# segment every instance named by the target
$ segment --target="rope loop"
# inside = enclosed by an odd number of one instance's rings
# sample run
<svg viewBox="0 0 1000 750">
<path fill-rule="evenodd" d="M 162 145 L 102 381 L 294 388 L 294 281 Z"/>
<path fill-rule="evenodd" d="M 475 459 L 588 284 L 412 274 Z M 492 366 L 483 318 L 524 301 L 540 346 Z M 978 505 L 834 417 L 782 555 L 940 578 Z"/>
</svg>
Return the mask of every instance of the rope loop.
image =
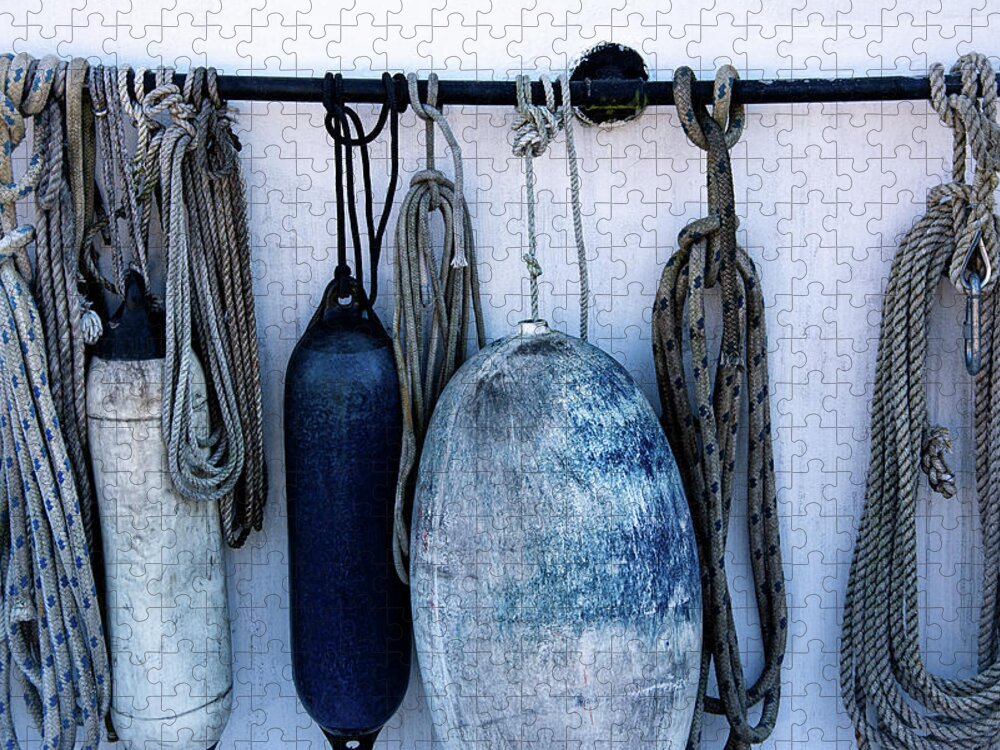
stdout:
<svg viewBox="0 0 1000 750">
<path fill-rule="evenodd" d="M 425 121 L 426 145 L 426 168 L 411 177 L 411 185 L 428 184 L 431 210 L 440 210 L 445 207 L 444 190 L 450 190 L 453 194 L 454 206 L 449 207 L 454 218 L 466 213 L 464 193 L 464 172 L 461 147 L 441 109 L 437 107 L 439 81 L 435 72 L 428 75 L 427 100 L 424 104 L 420 102 L 417 76 L 411 72 L 407 77 L 408 91 L 410 103 L 418 117 Z M 461 222 L 451 221 L 449 227 L 451 231 L 454 251 L 451 255 L 450 265 L 454 268 L 466 268 L 469 264 L 465 231 Z M 455 176 L 453 184 L 435 165 L 435 124 L 440 129 L 451 152 Z"/>
<path fill-rule="evenodd" d="M 1000 261 L 1000 236 L 996 227 L 994 194 L 998 185 L 997 171 L 1000 166 L 1000 127 L 997 123 L 997 85 L 993 67 L 988 58 L 980 53 L 971 53 L 961 57 L 951 68 L 951 74 L 961 76 L 961 89 L 959 94 L 947 94 L 944 67 L 938 63 L 932 65 L 929 74 L 931 85 L 931 103 L 943 123 L 954 130 L 952 180 L 948 188 L 931 191 L 928 202 L 945 197 L 951 199 L 952 221 L 956 243 L 946 273 L 957 292 L 969 294 L 968 276 L 973 272 L 982 279 L 982 292 L 989 290 L 995 281 L 988 269 L 997 268 Z M 967 180 L 967 164 L 970 153 L 975 161 L 971 184 Z"/>
<path fill-rule="evenodd" d="M 420 102 L 417 75 L 410 73 L 406 80 L 410 103 L 419 119 L 425 121 L 427 164 L 411 178 L 410 188 L 403 200 L 396 227 L 394 274 L 395 305 L 392 340 L 401 399 L 404 429 L 399 473 L 397 478 L 393 530 L 393 556 L 397 574 L 404 583 L 408 583 L 407 560 L 409 553 L 407 513 L 411 480 L 431 412 L 442 389 L 467 356 L 469 319 L 474 315 L 478 348 L 485 346 L 485 340 L 472 223 L 463 194 L 462 150 L 438 104 L 438 76 L 429 74 L 426 103 Z M 434 142 L 435 126 L 439 127 L 452 153 L 455 176 L 453 183 L 435 165 Z M 440 259 L 435 252 L 429 218 L 437 212 L 445 224 Z"/>
<path fill-rule="evenodd" d="M 712 117 L 723 131 L 727 148 L 732 149 L 742 136 L 745 122 L 745 106 L 741 103 L 732 103 L 734 85 L 739 79 L 738 71 L 731 65 L 725 64 L 716 73 L 713 90 Z M 691 142 L 702 150 L 709 151 L 709 143 L 704 127 L 700 125 L 696 115 L 693 97 L 693 85 L 696 79 L 692 70 L 686 66 L 681 66 L 675 71 L 673 89 L 674 97 L 683 130 Z"/>
<path fill-rule="evenodd" d="M 432 72 L 428 77 L 427 96 L 426 105 L 420 102 L 418 87 L 418 80 L 416 74 L 412 73 L 407 76 L 408 90 L 411 105 L 418 117 L 425 122 L 426 156 L 426 167 L 421 174 L 430 174 L 435 173 L 445 180 L 444 175 L 437 170 L 435 164 L 435 120 L 433 113 L 444 114 L 437 108 L 438 86 L 439 82 L 437 74 Z M 438 209 L 441 204 L 441 199 L 439 187 L 440 179 L 434 179 L 429 182 L 431 191 L 431 209 Z M 461 193 L 461 181 L 459 178 L 457 185 L 459 193 Z M 461 164 L 460 155 L 457 164 L 456 175 Z M 449 127 L 445 120 L 444 127 Z M 411 185 L 416 183 L 411 178 Z"/>
</svg>

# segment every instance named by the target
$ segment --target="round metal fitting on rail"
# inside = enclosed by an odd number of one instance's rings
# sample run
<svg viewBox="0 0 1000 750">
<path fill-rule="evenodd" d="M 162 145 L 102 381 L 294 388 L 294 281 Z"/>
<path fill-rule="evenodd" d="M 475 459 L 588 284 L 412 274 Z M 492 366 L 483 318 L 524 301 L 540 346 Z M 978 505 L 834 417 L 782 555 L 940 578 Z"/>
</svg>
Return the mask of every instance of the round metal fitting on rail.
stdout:
<svg viewBox="0 0 1000 750">
<path fill-rule="evenodd" d="M 643 57 L 634 49 L 618 43 L 602 42 L 583 53 L 573 69 L 570 81 L 589 82 L 606 81 L 639 82 L 634 96 L 627 100 L 612 99 L 601 101 L 588 93 L 584 102 L 574 107 L 579 118 L 587 124 L 611 127 L 636 119 L 645 108 L 648 100 L 643 84 L 649 80 L 649 72 Z"/>
</svg>

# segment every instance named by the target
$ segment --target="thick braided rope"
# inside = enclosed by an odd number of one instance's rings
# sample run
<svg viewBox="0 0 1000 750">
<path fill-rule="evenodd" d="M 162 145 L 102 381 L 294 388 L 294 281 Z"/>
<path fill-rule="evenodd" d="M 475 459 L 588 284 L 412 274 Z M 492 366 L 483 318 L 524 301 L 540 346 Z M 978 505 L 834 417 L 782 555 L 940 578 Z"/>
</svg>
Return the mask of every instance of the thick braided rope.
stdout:
<svg viewBox="0 0 1000 750">
<path fill-rule="evenodd" d="M 184 98 L 169 72 L 163 71 L 160 84 L 148 95 L 153 101 L 144 103 L 142 108 L 170 112 L 171 126 L 149 138 L 149 152 L 159 154 L 159 180 L 162 199 L 161 214 L 164 236 L 166 267 L 166 353 L 164 367 L 165 383 L 162 421 L 169 469 L 174 484 L 185 497 L 198 501 L 220 500 L 220 512 L 226 533 L 237 528 L 238 519 L 231 495 L 243 469 L 245 455 L 243 435 L 218 303 L 218 292 L 204 243 L 212 240 L 202 233 L 202 217 L 198 203 L 210 200 L 197 183 L 200 169 L 197 160 L 199 138 L 206 137 L 198 129 L 198 112 Z M 205 441 L 197 437 L 192 386 L 195 333 L 197 327 L 209 385 L 214 398 L 209 402 L 213 429 Z"/>
<path fill-rule="evenodd" d="M 944 68 L 932 67 L 932 101 L 943 122 L 955 130 L 956 150 L 952 181 L 930 190 L 926 213 L 904 237 L 894 259 L 885 296 L 872 413 L 872 448 L 865 504 L 856 541 L 845 600 L 840 660 L 842 694 L 861 748 L 985 748 L 995 746 L 1000 736 L 1000 659 L 998 655 L 1000 540 L 1000 462 L 994 443 L 1000 436 L 1000 364 L 995 353 L 1000 349 L 1000 297 L 991 291 L 982 298 L 983 363 L 975 379 L 976 477 L 984 556 L 984 583 L 980 625 L 978 674 L 968 679 L 946 679 L 927 672 L 920 651 L 916 513 L 920 473 L 926 472 L 931 488 L 947 497 L 955 493 L 954 478 L 943 457 L 950 444 L 946 429 L 930 424 L 926 392 L 928 325 L 941 277 L 946 274 L 961 294 L 967 291 L 963 278 L 970 241 L 981 230 L 986 251 L 994 264 L 998 246 L 993 194 L 1000 157 L 993 69 L 984 55 L 965 55 L 952 70 L 962 74 L 962 94 L 944 97 Z M 965 182 L 966 148 L 970 146 L 976 163 L 972 185 Z"/>
<path fill-rule="evenodd" d="M 443 388 L 467 356 L 470 311 L 475 318 L 477 348 L 485 346 L 485 340 L 472 223 L 462 193 L 462 152 L 446 119 L 436 106 L 438 79 L 433 73 L 428 79 L 427 104 L 420 103 L 416 74 L 408 75 L 410 102 L 417 116 L 425 122 L 427 151 L 426 168 L 412 176 L 410 190 L 403 200 L 396 228 L 394 285 L 396 297 L 393 330 L 393 349 L 397 368 L 404 423 L 403 444 L 395 498 L 393 559 L 400 579 L 408 583 L 407 564 L 409 544 L 405 511 L 411 487 L 411 474 L 418 459 L 431 412 Z M 439 127 L 451 150 L 456 178 L 454 183 L 435 167 L 434 124 Z M 429 222 L 436 211 L 444 221 L 444 244 L 439 261 L 436 257 Z"/>
<path fill-rule="evenodd" d="M 567 144 L 567 161 L 570 179 L 570 198 L 580 282 L 580 338 L 586 341 L 588 334 L 589 302 L 589 288 L 586 251 L 583 231 L 578 160 L 573 132 L 574 111 L 572 106 L 568 75 L 562 74 L 559 79 L 562 104 L 558 109 L 555 104 L 555 90 L 547 74 L 540 77 L 546 101 L 545 107 L 532 104 L 530 79 L 524 74 L 516 78 L 518 119 L 514 123 L 513 154 L 524 158 L 525 174 L 528 250 L 522 257 L 528 270 L 532 318 L 539 319 L 538 277 L 543 273 L 537 256 L 536 212 L 534 158 L 542 155 L 561 129 L 565 131 Z"/>
<path fill-rule="evenodd" d="M 33 227 L 16 225 L 16 200 L 29 195 L 40 176 L 48 144 L 36 141 L 36 151 L 22 180 L 13 182 L 11 156 L 24 136 L 24 114 L 37 116 L 46 109 L 49 97 L 60 95 L 66 66 L 49 57 L 37 65 L 26 55 L 0 57 L 0 190 L 2 229 L 0 236 L 0 389 L 5 410 L 0 416 L 0 446 L 4 460 L 0 464 L 0 544 L 0 573 L 4 594 L 0 603 L 0 682 L 0 743 L 13 749 L 20 746 L 12 722 L 11 681 L 18 678 L 24 690 L 29 713 L 41 732 L 43 749 L 68 750 L 76 747 L 79 725 L 83 725 L 82 748 L 97 748 L 101 723 L 110 705 L 109 667 L 87 540 L 73 472 L 49 386 L 45 341 L 39 314 L 21 269 L 28 267 L 27 246 L 35 236 Z"/>
<path fill-rule="evenodd" d="M 708 151 L 708 216 L 691 222 L 679 233 L 678 250 L 664 268 L 653 312 L 653 348 L 663 412 L 663 424 L 681 470 L 699 544 L 704 611 L 704 639 L 699 692 L 688 747 L 698 748 L 704 712 L 725 715 L 731 727 L 726 747 L 735 750 L 765 741 L 774 728 L 780 699 L 780 674 L 787 636 L 787 616 L 774 475 L 767 365 L 767 346 L 763 296 L 754 263 L 736 241 L 737 224 L 729 149 L 738 140 L 743 124 L 743 110 L 729 102 L 737 71 L 726 65 L 716 75 L 716 93 L 712 116 L 702 106 L 694 107 L 691 96 L 693 74 L 687 67 L 676 70 L 673 89 L 682 125 L 690 140 Z M 753 580 L 764 650 L 764 669 L 750 687 L 742 666 L 725 565 L 727 533 L 736 480 L 736 448 L 745 376 L 748 394 L 747 504 Z M 713 376 L 707 338 L 705 289 L 721 285 L 723 314 L 721 351 Z M 690 343 L 694 397 L 692 406 L 683 353 L 685 330 Z M 719 686 L 719 699 L 705 695 L 712 666 Z M 754 725 L 748 714 L 755 705 L 762 704 L 760 719 Z"/>
</svg>

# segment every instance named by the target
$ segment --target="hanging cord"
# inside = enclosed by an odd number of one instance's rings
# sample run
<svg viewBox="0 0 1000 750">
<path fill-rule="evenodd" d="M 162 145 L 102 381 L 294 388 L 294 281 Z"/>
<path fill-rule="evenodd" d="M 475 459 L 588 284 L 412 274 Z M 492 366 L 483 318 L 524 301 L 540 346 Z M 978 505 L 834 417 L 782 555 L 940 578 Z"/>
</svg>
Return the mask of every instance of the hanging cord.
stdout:
<svg viewBox="0 0 1000 750">
<path fill-rule="evenodd" d="M 737 223 L 729 149 L 739 140 L 743 126 L 743 108 L 731 102 L 732 87 L 739 74 L 728 64 L 717 72 L 712 115 L 692 102 L 693 71 L 682 66 L 674 76 L 674 92 L 680 120 L 689 139 L 708 154 L 708 215 L 686 225 L 678 237 L 678 250 L 664 268 L 653 313 L 653 346 L 665 429 L 681 470 L 698 541 L 702 571 L 704 644 L 698 697 L 688 747 L 698 748 L 705 711 L 726 716 L 730 728 L 726 749 L 737 750 L 765 741 L 774 728 L 780 697 L 780 671 L 786 645 L 787 614 L 778 521 L 771 435 L 766 332 L 762 291 L 753 262 L 736 241 Z M 748 396 L 747 504 L 753 580 L 764 650 L 764 667 L 759 678 L 748 688 L 742 665 L 725 564 L 729 520 L 736 482 L 736 450 L 745 374 Z M 723 329 L 719 361 L 712 378 L 708 349 L 704 290 L 721 285 Z M 693 410 L 682 351 L 685 327 L 688 331 L 694 379 Z M 712 664 L 721 695 L 717 698 L 706 695 Z M 752 724 L 748 712 L 759 703 L 763 705 L 759 722 Z"/>
<path fill-rule="evenodd" d="M 97 266 L 96 259 L 89 255 L 85 257 L 87 276 L 108 291 L 120 297 L 124 296 L 126 272 L 133 270 L 140 274 L 146 288 L 150 288 L 148 265 L 148 237 L 143 234 L 141 219 L 143 211 L 132 158 L 128 153 L 126 125 L 132 121 L 131 94 L 128 88 L 128 68 L 93 66 L 90 71 L 89 89 L 95 113 L 97 138 L 102 152 L 102 182 L 105 204 L 110 212 L 107 229 L 110 236 L 112 279 L 105 279 Z"/>
<path fill-rule="evenodd" d="M 213 313 L 208 305 L 196 305 L 198 343 L 202 351 L 213 345 L 221 347 L 226 354 L 219 367 L 229 364 L 230 372 L 221 371 L 213 382 L 227 383 L 231 377 L 235 404 L 245 447 L 245 458 L 242 475 L 233 493 L 222 496 L 220 507 L 226 541 L 232 548 L 242 547 L 251 530 L 261 530 L 267 493 L 266 470 L 263 443 L 263 419 L 261 386 L 245 197 L 236 140 L 228 107 L 218 94 L 217 73 L 213 68 L 198 68 L 191 71 L 185 82 L 184 99 L 195 111 L 195 137 L 183 162 L 190 236 L 198 239 L 207 263 L 206 277 L 209 289 L 223 314 Z M 219 325 L 205 316 L 218 314 L 225 332 L 220 340 L 213 338 Z"/>
<path fill-rule="evenodd" d="M 338 265 L 334 276 L 342 281 L 341 297 L 355 295 L 362 307 L 371 310 L 378 293 L 378 268 L 384 235 L 398 183 L 399 162 L 398 139 L 398 124 L 399 110 L 393 78 L 386 72 L 382 78 L 386 98 L 377 120 L 371 131 L 366 134 L 359 115 L 344 103 L 342 74 L 327 73 L 324 82 L 323 98 L 326 111 L 325 126 L 334 141 L 335 153 L 335 165 Z M 376 225 L 374 217 L 374 200 L 368 146 L 382 131 L 387 122 L 390 128 L 389 156 L 390 172 L 383 209 Z M 362 170 L 365 215 L 369 254 L 368 261 L 371 277 L 370 287 L 366 295 L 364 288 L 364 265 L 359 223 L 355 201 L 355 179 L 353 161 L 354 147 L 359 151 Z M 354 271 L 352 277 L 346 254 L 346 232 L 349 224 L 354 250 Z M 357 138 L 351 136 L 351 124 L 357 132 Z"/>
<path fill-rule="evenodd" d="M 411 178 L 411 188 L 403 200 L 396 228 L 395 283 L 396 296 L 393 329 L 393 348 L 396 362 L 404 422 L 403 445 L 396 490 L 394 522 L 394 560 L 399 579 L 408 584 L 407 562 L 409 551 L 406 508 L 411 490 L 411 474 L 420 454 L 429 417 L 444 386 L 466 358 L 470 309 L 475 318 L 477 348 L 486 346 L 472 224 L 463 195 L 462 150 L 442 112 L 436 107 L 438 79 L 433 72 L 428 79 L 427 104 L 420 103 L 416 74 L 408 75 L 410 103 L 418 117 L 425 122 L 426 144 L 426 167 Z M 435 123 L 451 148 L 456 181 L 452 182 L 435 167 Z M 436 260 L 429 219 L 438 211 L 444 223 L 444 243 L 440 261 Z M 429 330 L 425 320 L 430 306 Z M 431 289 L 426 300 L 428 279 Z"/>
<path fill-rule="evenodd" d="M 543 154 L 560 129 L 565 130 L 567 145 L 567 160 L 570 174 L 571 206 L 579 272 L 580 294 L 580 338 L 586 342 L 588 336 L 589 290 L 586 251 L 584 240 L 580 200 L 580 181 L 573 127 L 574 111 L 572 106 L 568 75 L 562 74 L 559 79 L 562 106 L 556 109 L 554 88 L 548 76 L 540 76 L 546 101 L 545 107 L 532 104 L 530 79 L 524 75 L 517 76 L 517 110 L 519 117 L 514 124 L 513 154 L 524 158 L 525 174 L 527 223 L 529 249 L 523 256 L 529 278 L 532 319 L 539 320 L 538 277 L 543 273 L 537 256 L 536 215 L 534 159 Z"/>
<path fill-rule="evenodd" d="M 39 314 L 25 279 L 31 279 L 27 248 L 36 234 L 32 226 L 17 224 L 16 201 L 30 194 L 41 177 L 51 143 L 35 139 L 35 150 L 21 179 L 14 182 L 11 156 L 25 136 L 24 115 L 39 116 L 52 98 L 65 95 L 67 66 L 50 56 L 36 65 L 29 55 L 0 56 L 0 330 L 0 402 L 6 405 L 0 423 L 0 445 L 5 460 L 0 464 L 0 538 L 4 547 L 0 559 L 0 572 L 4 593 L 0 606 L 0 679 L 4 685 L 0 707 L 0 742 L 5 747 L 20 748 L 12 717 L 11 680 L 18 679 L 24 690 L 29 715 L 40 730 L 45 750 L 71 750 L 76 746 L 78 725 L 83 725 L 83 748 L 95 749 L 110 700 L 109 665 L 79 496 L 47 375 L 46 347 Z"/>
<path fill-rule="evenodd" d="M 199 205 L 211 197 L 200 190 L 199 171 L 205 169 L 205 163 L 197 157 L 206 137 L 204 115 L 188 102 L 173 81 L 171 73 L 165 71 L 160 77 L 162 82 L 146 96 L 142 106 L 144 119 L 152 112 L 169 112 L 171 125 L 150 138 L 147 153 L 159 153 L 159 186 L 162 197 L 161 218 L 164 235 L 166 274 L 166 349 L 164 372 L 163 432 L 167 448 L 168 467 L 175 487 L 188 499 L 196 501 L 219 501 L 224 532 L 227 538 L 240 533 L 231 495 L 244 467 L 245 447 L 232 373 L 226 350 L 219 300 L 206 245 L 214 240 L 203 233 Z M 195 336 L 201 349 L 210 396 L 211 433 L 206 436 L 196 423 L 193 385 Z M 141 143 L 143 126 L 140 120 L 139 139 Z"/>
<path fill-rule="evenodd" d="M 962 77 L 961 94 L 945 96 L 944 68 L 937 64 L 930 70 L 932 102 L 944 123 L 954 129 L 955 141 L 952 181 L 929 190 L 926 212 L 901 241 L 892 265 L 884 301 L 871 421 L 872 447 L 866 497 L 853 556 L 844 607 L 840 665 L 842 695 L 861 748 L 983 748 L 995 746 L 1000 734 L 1000 600 L 1000 455 L 996 452 L 1000 433 L 1000 363 L 996 354 L 1000 345 L 1000 302 L 991 272 L 1000 260 L 994 198 L 1000 164 L 1000 127 L 996 125 L 997 93 L 993 68 L 983 54 L 967 54 L 951 70 Z M 942 275 L 971 303 L 981 304 L 982 365 L 975 378 L 976 484 L 983 543 L 983 602 L 980 616 L 978 675 L 964 679 L 948 679 L 928 673 L 921 654 L 916 519 L 920 471 L 926 472 L 931 490 L 949 498 L 955 493 L 954 477 L 943 458 L 951 443 L 946 428 L 931 425 L 927 404 L 926 371 L 930 316 Z M 966 148 L 975 158 L 974 179 L 966 183 Z"/>
<path fill-rule="evenodd" d="M 43 152 L 42 173 L 35 195 L 36 216 L 35 275 L 33 289 L 45 334 L 50 388 L 72 465 L 89 543 L 94 546 L 93 522 L 95 505 L 87 441 L 85 347 L 97 341 L 89 337 L 100 332 L 100 322 L 79 290 L 81 260 L 94 223 L 93 169 L 96 162 L 92 111 L 83 89 L 87 78 L 87 62 L 76 57 L 66 66 L 62 96 L 50 96 L 46 107 L 33 118 L 33 139 L 48 144 Z"/>
</svg>

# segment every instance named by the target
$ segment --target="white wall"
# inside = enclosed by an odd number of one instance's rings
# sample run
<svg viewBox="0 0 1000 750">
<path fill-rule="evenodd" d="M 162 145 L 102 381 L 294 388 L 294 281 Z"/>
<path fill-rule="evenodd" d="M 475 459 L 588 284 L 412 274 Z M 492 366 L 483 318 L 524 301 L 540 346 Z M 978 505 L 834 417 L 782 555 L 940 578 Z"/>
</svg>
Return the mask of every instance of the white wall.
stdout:
<svg viewBox="0 0 1000 750">
<path fill-rule="evenodd" d="M 745 135 L 734 152 L 742 240 L 760 266 L 768 305 L 776 453 L 791 621 L 781 718 L 768 747 L 852 747 L 854 733 L 838 699 L 837 660 L 839 621 L 855 521 L 861 509 L 868 452 L 868 410 L 877 343 L 880 297 L 896 242 L 922 210 L 925 194 L 950 168 L 950 137 L 924 102 L 750 107 Z M 693 1 L 588 3 L 457 0 L 430 3 L 372 0 L 345 8 L 313 0 L 177 0 L 162 7 L 130 0 L 30 0 L 0 7 L 0 50 L 87 56 L 93 62 L 215 66 L 225 73 L 317 76 L 328 70 L 372 76 L 386 69 L 488 79 L 560 69 L 587 46 L 604 39 L 627 43 L 644 53 L 655 78 L 669 79 L 675 66 L 688 63 L 706 79 L 728 60 L 748 78 L 924 74 L 928 65 L 974 49 L 997 55 L 995 1 L 851 4 L 850 0 L 757 4 L 767 11 L 715 10 Z M 296 701 L 289 666 L 281 407 L 283 369 L 334 267 L 332 153 L 318 105 L 238 103 L 249 197 L 272 489 L 265 530 L 228 559 L 237 683 L 234 713 L 222 747 L 324 748 L 324 738 Z M 584 173 L 584 209 L 594 295 L 593 338 L 626 365 L 655 400 L 650 341 L 650 307 L 662 267 L 684 222 L 700 215 L 705 191 L 700 152 L 685 141 L 672 108 L 660 108 L 615 131 L 576 130 Z M 966 674 L 974 666 L 980 559 L 971 490 L 970 384 L 961 362 L 961 307 L 946 293 L 930 363 L 931 409 L 959 435 L 953 461 L 961 472 L 961 500 L 929 499 L 922 520 L 925 645 L 928 664 L 946 674 Z M 464 146 L 467 197 L 474 209 L 491 338 L 503 335 L 526 313 L 526 286 L 519 258 L 524 241 L 521 166 L 510 154 L 511 109 L 452 108 L 447 115 Z M 553 323 L 574 333 L 577 308 L 562 142 L 539 173 L 543 311 Z M 415 679 L 403 708 L 385 731 L 380 748 L 432 748 L 432 726 Z M 750 668 L 760 665 L 744 534 L 735 531 L 729 569 Z M 407 112 L 403 134 L 406 177 L 420 166 L 422 135 Z M 722 721 L 712 721 L 704 747 L 722 747 Z M 390 289 L 391 269 L 385 268 L 381 288 Z"/>
</svg>

